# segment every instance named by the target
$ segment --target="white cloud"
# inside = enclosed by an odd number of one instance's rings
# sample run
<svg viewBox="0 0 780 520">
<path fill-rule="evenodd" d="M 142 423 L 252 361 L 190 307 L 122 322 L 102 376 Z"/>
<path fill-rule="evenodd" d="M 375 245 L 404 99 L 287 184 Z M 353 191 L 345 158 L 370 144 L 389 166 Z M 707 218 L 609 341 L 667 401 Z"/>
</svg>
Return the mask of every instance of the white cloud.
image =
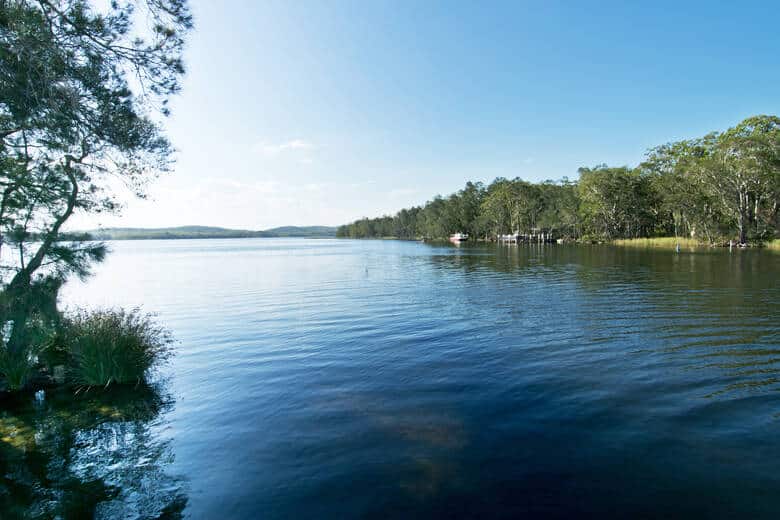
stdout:
<svg viewBox="0 0 780 520">
<path fill-rule="evenodd" d="M 274 156 L 288 152 L 303 152 L 308 151 L 314 148 L 314 144 L 302 139 L 294 139 L 286 142 L 276 143 L 261 142 L 254 146 L 255 151 L 266 156 Z"/>
</svg>

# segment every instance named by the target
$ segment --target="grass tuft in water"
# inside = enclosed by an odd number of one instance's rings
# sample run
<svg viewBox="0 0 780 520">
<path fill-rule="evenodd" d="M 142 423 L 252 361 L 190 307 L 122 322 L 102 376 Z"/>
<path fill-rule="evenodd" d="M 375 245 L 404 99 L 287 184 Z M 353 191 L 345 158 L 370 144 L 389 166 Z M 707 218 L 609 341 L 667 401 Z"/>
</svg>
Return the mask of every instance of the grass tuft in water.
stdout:
<svg viewBox="0 0 780 520">
<path fill-rule="evenodd" d="M 152 315 L 141 313 L 138 308 L 130 311 L 109 309 L 90 312 L 81 311 L 68 319 L 68 345 L 71 357 L 71 374 L 74 382 L 84 386 L 108 386 L 112 384 L 136 384 L 144 381 L 149 369 L 170 358 L 172 340 L 169 332 L 155 322 Z"/>
<path fill-rule="evenodd" d="M 7 390 L 15 391 L 22 390 L 34 373 L 33 363 L 32 358 L 27 350 L 23 350 L 18 352 L 12 352 L 4 346 L 0 348 L 0 374 Z"/>
<path fill-rule="evenodd" d="M 666 237 L 655 237 L 651 238 L 619 239 L 612 241 L 615 245 L 636 247 L 657 248 L 667 248 L 674 249 L 678 244 L 682 248 L 690 248 L 707 246 L 707 244 L 695 239 L 688 238 Z"/>
</svg>

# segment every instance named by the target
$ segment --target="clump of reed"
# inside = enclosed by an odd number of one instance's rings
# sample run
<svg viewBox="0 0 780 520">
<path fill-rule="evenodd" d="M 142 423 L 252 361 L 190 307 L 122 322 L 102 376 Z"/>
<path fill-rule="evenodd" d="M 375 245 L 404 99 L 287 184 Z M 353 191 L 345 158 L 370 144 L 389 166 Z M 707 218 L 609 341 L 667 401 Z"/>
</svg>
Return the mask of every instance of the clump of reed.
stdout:
<svg viewBox="0 0 780 520">
<path fill-rule="evenodd" d="M 0 374 L 7 390 L 14 391 L 18 391 L 25 387 L 34 374 L 34 361 L 28 350 L 16 351 L 11 351 L 4 344 L 0 350 Z"/>
<path fill-rule="evenodd" d="M 69 360 L 69 373 L 73 382 L 81 386 L 108 386 L 112 384 L 137 384 L 144 381 L 150 369 L 168 359 L 172 352 L 171 348 L 172 340 L 170 333 L 155 322 L 152 315 L 143 313 L 138 309 L 127 311 L 119 309 L 106 309 L 95 311 L 80 311 L 68 317 L 65 326 L 65 344 Z"/>
<path fill-rule="evenodd" d="M 25 324 L 23 348 L 8 348 L 8 334 L 4 334 L 0 342 L 0 390 L 17 391 L 43 384 L 64 384 L 76 387 L 107 387 L 113 385 L 137 385 L 146 381 L 151 369 L 167 360 L 172 354 L 172 338 L 168 330 L 156 323 L 153 315 L 142 313 L 139 308 L 128 311 L 120 309 L 104 309 L 95 311 L 79 310 L 59 317 L 55 323 L 44 324 L 42 320 L 30 320 Z"/>
<path fill-rule="evenodd" d="M 11 346 L 11 339 L 15 324 L 13 320 L 5 321 L 0 329 L 0 387 L 10 391 L 17 391 L 23 389 L 37 375 L 36 367 L 41 346 L 45 341 L 48 333 L 41 320 L 36 318 L 31 320 L 25 328 L 23 341 L 17 342 L 19 346 Z"/>
</svg>

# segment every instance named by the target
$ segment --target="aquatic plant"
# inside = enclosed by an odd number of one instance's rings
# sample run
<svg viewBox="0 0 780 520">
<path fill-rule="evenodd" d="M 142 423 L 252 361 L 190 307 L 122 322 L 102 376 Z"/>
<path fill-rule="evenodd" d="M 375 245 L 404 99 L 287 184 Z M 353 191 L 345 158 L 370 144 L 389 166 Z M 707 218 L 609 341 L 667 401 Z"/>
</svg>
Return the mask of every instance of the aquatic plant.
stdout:
<svg viewBox="0 0 780 520">
<path fill-rule="evenodd" d="M 11 349 L 8 345 L 14 326 L 14 321 L 6 321 L 3 325 L 0 331 L 0 375 L 4 383 L 6 390 L 17 391 L 22 389 L 27 383 L 33 374 L 33 368 L 35 357 L 31 347 L 28 345 L 21 349 Z"/>
<path fill-rule="evenodd" d="M 32 357 L 28 351 L 12 351 L 3 346 L 0 350 L 0 374 L 5 384 L 7 390 L 16 391 L 20 390 L 27 384 L 33 373 L 33 362 Z"/>
<path fill-rule="evenodd" d="M 172 339 L 169 332 L 154 321 L 153 315 L 141 313 L 140 309 L 126 310 L 107 309 L 95 311 L 79 311 L 67 319 L 67 336 L 65 340 L 70 356 L 70 369 L 72 378 L 75 383 L 85 386 L 108 386 L 112 384 L 136 384 L 144 380 L 150 368 L 168 359 L 171 354 Z"/>
</svg>

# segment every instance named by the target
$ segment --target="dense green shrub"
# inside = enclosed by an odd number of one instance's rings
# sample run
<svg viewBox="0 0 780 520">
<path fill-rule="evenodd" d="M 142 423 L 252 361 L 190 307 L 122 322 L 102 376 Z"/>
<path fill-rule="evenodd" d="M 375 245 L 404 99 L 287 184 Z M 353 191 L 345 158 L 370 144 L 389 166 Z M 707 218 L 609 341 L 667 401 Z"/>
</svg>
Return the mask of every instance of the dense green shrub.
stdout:
<svg viewBox="0 0 780 520">
<path fill-rule="evenodd" d="M 149 369 L 167 359 L 171 354 L 171 337 L 168 331 L 155 323 L 152 315 L 144 314 L 137 308 L 130 311 L 108 309 L 95 311 L 80 311 L 66 319 L 66 332 L 65 343 L 69 352 L 70 375 L 74 383 L 86 386 L 107 386 L 113 384 L 135 384 L 144 380 Z"/>
</svg>

